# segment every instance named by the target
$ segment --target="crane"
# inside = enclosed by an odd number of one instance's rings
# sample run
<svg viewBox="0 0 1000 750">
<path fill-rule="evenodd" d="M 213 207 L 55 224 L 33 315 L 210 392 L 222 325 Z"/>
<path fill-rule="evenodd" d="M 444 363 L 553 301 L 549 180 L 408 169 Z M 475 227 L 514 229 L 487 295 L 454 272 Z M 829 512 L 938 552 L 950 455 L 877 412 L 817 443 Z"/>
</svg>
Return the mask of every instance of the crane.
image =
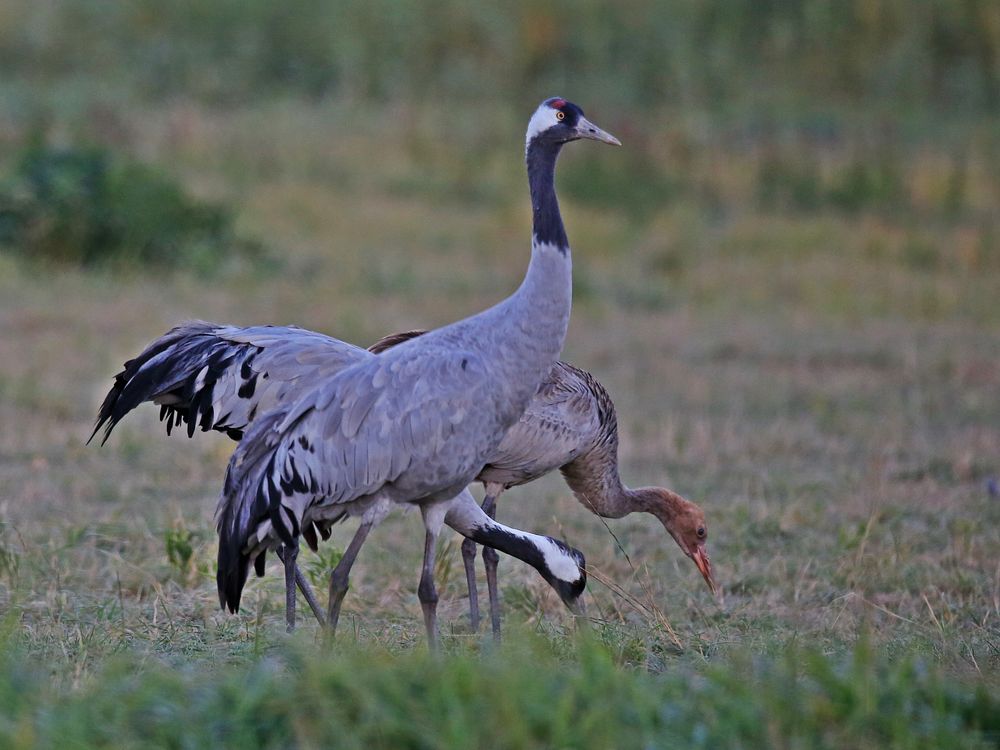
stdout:
<svg viewBox="0 0 1000 750">
<path fill-rule="evenodd" d="M 555 161 L 564 143 L 583 138 L 618 144 L 617 140 L 589 122 L 577 106 L 561 98 L 543 101 L 529 122 L 525 148 L 533 213 L 532 257 L 524 281 L 515 293 L 490 309 L 395 347 L 390 352 L 348 366 L 259 416 L 248 403 L 245 435 L 232 411 L 218 415 L 204 388 L 221 359 L 204 363 L 195 378 L 188 427 L 192 432 L 195 415 L 203 428 L 216 422 L 241 441 L 230 461 L 217 515 L 220 538 L 218 584 L 222 606 L 236 612 L 251 563 L 260 571 L 267 550 L 282 547 L 287 589 L 292 590 L 299 537 L 329 533 L 329 526 L 347 516 L 361 516 L 361 526 L 331 577 L 328 623 L 335 627 L 351 567 L 371 528 L 381 520 L 393 504 L 419 505 L 425 524 L 424 562 L 418 591 L 430 643 L 435 644 L 437 596 L 433 580 L 433 549 L 442 523 L 448 522 L 481 543 L 542 558 L 536 567 L 563 587 L 568 604 L 581 594 L 586 581 L 581 555 L 550 539 L 534 538 L 524 550 L 525 539 L 487 524 L 460 495 L 522 412 L 562 347 L 570 309 L 570 251 L 554 190 Z M 250 401 L 262 379 L 245 360 L 236 397 Z M 109 428 L 131 407 L 128 399 L 101 407 Z M 164 350 L 151 353 L 149 375 L 167 367 Z M 170 427 L 177 412 L 167 396 L 161 400 Z M 294 596 L 290 597 L 290 623 L 294 621 Z"/>
</svg>

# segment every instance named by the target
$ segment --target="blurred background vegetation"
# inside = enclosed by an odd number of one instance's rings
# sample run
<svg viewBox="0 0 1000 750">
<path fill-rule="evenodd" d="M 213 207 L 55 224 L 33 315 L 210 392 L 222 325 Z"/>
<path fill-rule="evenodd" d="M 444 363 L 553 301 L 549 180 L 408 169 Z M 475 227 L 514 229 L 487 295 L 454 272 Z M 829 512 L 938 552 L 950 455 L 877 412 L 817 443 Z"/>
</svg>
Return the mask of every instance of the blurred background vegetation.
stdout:
<svg viewBox="0 0 1000 750">
<path fill-rule="evenodd" d="M 682 652 L 652 616 L 592 584 L 600 644 L 577 650 L 546 587 L 513 563 L 502 568 L 507 622 L 543 634 L 553 654 L 514 654 L 508 663 L 465 659 L 480 643 L 460 630 L 465 605 L 455 544 L 439 554 L 446 646 L 460 656 L 440 668 L 440 694 L 418 687 L 428 664 L 408 651 L 423 641 L 415 585 L 419 523 L 391 517 L 362 557 L 348 602 L 356 641 L 394 651 L 393 661 L 369 655 L 315 663 L 305 685 L 334 685 L 378 662 L 356 685 L 365 702 L 402 714 L 466 711 L 471 733 L 493 730 L 478 702 L 494 694 L 481 669 L 511 687 L 490 739 L 519 748 L 546 738 L 576 746 L 578 726 L 519 724 L 538 694 L 559 695 L 568 716 L 591 684 L 587 659 L 597 659 L 602 686 L 655 701 L 609 703 L 594 716 L 641 717 L 629 725 L 644 743 L 669 729 L 690 745 L 908 747 L 995 741 L 999 651 L 1000 303 L 1000 4 L 992 0 L 527 0 L 503 4 L 449 0 L 130 0 L 4 0 L 0 7 L 0 605 L 12 657 L 0 683 L 0 743 L 27 747 L 72 735 L 55 705 L 77 716 L 95 701 L 115 715 L 106 738 L 79 730 L 80 744 L 111 745 L 118 731 L 140 743 L 150 715 L 228 699 L 250 680 L 244 717 L 279 715 L 256 736 L 281 746 L 288 714 L 268 655 L 281 632 L 280 575 L 252 582 L 246 613 L 222 616 L 215 600 L 212 506 L 231 446 L 224 440 L 168 441 L 141 410 L 102 451 L 81 446 L 111 375 L 148 340 L 185 318 L 306 325 L 361 344 L 398 330 L 442 324 L 497 301 L 523 274 L 530 220 L 522 159 L 525 119 L 545 96 L 567 96 L 626 144 L 621 150 L 577 146 L 560 161 L 558 185 L 574 253 L 574 315 L 565 355 L 605 381 L 620 410 L 624 474 L 638 483 L 668 484 L 705 505 L 728 608 L 719 610 L 663 534 L 637 518 L 612 524 L 638 569 L 554 479 L 532 485 L 500 512 L 523 527 L 560 535 L 587 551 L 588 562 L 674 623 Z M 421 748 L 449 735 L 438 722 L 397 726 Z M 343 529 L 306 568 L 320 580 L 351 529 Z M 358 737 L 378 736 L 384 715 L 357 720 Z M 773 659 L 800 642 L 816 647 L 794 664 Z M 296 722 L 303 747 L 330 729 Z M 208 710 L 191 732 L 220 732 Z M 562 676 L 558 687 L 535 681 L 530 671 Z M 178 675 L 145 662 L 150 653 L 177 667 Z M 217 680 L 202 670 L 241 661 Z M 138 690 L 131 673 L 142 668 L 149 682 Z M 257 731 L 251 719 L 225 732 Z"/>
<path fill-rule="evenodd" d="M 905 229 L 876 228 L 870 252 L 895 252 L 915 266 L 997 264 L 998 141 L 996 119 L 1000 111 L 1000 6 L 988 0 L 753 1 L 630 0 L 614 4 L 584 0 L 511 3 L 499 9 L 487 3 L 319 0 L 107 3 L 9 1 L 0 8 L 0 157 L 9 165 L 27 141 L 147 152 L 134 130 L 148 125 L 136 114 L 155 112 L 168 130 L 160 152 L 135 154 L 168 167 L 198 124 L 197 112 L 256 109 L 280 101 L 287 120 L 298 105 L 377 109 L 425 175 L 399 178 L 398 188 L 439 189 L 488 201 L 501 192 L 470 172 L 470 161 L 453 153 L 454 174 L 440 168 L 441 146 L 481 163 L 517 166 L 505 139 L 539 98 L 554 92 L 594 104 L 630 144 L 620 160 L 604 160 L 590 152 L 567 167 L 568 194 L 586 203 L 617 208 L 642 221 L 671 204 L 692 203 L 719 219 L 743 208 L 771 212 L 825 212 L 895 217 Z M 162 202 L 162 187 L 135 198 L 150 208 Z M 81 255 L 41 244 L 37 251 L 76 258 Z M 365 118 L 356 116 L 327 122 L 338 130 Z M 942 238 L 942 225 L 962 226 L 961 236 Z M 288 167 L 277 157 L 267 168 Z"/>
<path fill-rule="evenodd" d="M 291 125 L 309 111 L 331 140 L 365 131 L 399 142 L 411 172 L 387 177 L 388 187 L 496 204 L 514 193 L 506 187 L 521 169 L 508 146 L 528 110 L 552 91 L 599 106 L 602 120 L 629 143 L 615 161 L 589 151 L 564 169 L 565 191 L 582 203 L 622 211 L 641 225 L 667 209 L 690 206 L 704 221 L 718 223 L 741 211 L 874 216 L 867 252 L 892 255 L 915 267 L 997 267 L 1000 136 L 1000 6 L 988 0 L 750 1 L 631 0 L 614 4 L 586 0 L 513 3 L 497 9 L 488 3 L 319 0 L 107 3 L 9 1 L 0 10 L 0 163 L 10 171 L 27 160 L 23 151 L 40 142 L 59 148 L 109 149 L 119 158 L 140 158 L 178 176 L 185 157 L 196 159 L 198 131 L 208 113 L 267 111 Z M 221 146 L 231 177 L 260 179 L 291 168 L 288 154 L 245 141 Z M 163 201 L 164 185 L 144 190 L 150 174 L 132 171 L 137 193 L 119 210 L 154 213 Z M 55 247 L 62 235 L 47 224 L 43 242 L 30 234 L 34 252 L 88 262 L 89 252 Z M 187 258 L 205 256 L 181 240 L 165 243 L 183 252 L 120 252 L 114 243 L 102 244 L 112 256 Z M 354 178 L 349 165 L 315 163 L 311 171 L 346 186 Z M 208 234 L 221 251 L 240 245 L 218 214 Z M 56 225 L 79 226 L 83 200 L 56 207 Z M 660 261 L 666 268 L 683 266 L 683 242 Z M 160 223 L 170 223 L 184 210 L 175 197 Z M 154 127 L 159 138 L 135 133 Z M 206 218 L 184 216 L 197 226 Z"/>
<path fill-rule="evenodd" d="M 273 95 L 423 101 L 433 98 L 524 106 L 526 94 L 585 83 L 588 96 L 606 106 L 648 112 L 664 108 L 781 115 L 783 110 L 867 109 L 884 114 L 995 113 L 1000 103 L 1000 10 L 990 0 L 869 0 L 865 2 L 748 0 L 634 0 L 613 4 L 584 0 L 517 1 L 498 8 L 485 3 L 401 0 L 300 0 L 277 4 L 261 0 L 97 3 L 75 0 L 36 2 L 13 0 L 4 4 L 0 58 L 7 74 L 33 87 L 98 77 L 106 88 L 139 92 L 147 102 L 180 95 L 218 103 L 241 103 Z"/>
</svg>

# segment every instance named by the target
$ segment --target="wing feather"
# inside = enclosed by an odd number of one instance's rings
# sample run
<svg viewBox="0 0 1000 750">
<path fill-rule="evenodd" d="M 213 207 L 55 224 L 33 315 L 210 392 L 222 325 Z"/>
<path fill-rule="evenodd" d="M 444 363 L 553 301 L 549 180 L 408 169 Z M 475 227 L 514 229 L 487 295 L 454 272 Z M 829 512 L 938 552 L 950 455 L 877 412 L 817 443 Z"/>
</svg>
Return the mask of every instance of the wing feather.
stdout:
<svg viewBox="0 0 1000 750">
<path fill-rule="evenodd" d="M 571 462 L 592 447 L 601 430 L 601 414 L 592 392 L 589 374 L 565 363 L 560 362 L 555 365 L 518 422 L 508 431 L 477 479 L 486 482 L 497 482 L 505 486 L 523 484 Z"/>
<path fill-rule="evenodd" d="M 125 363 L 103 403 L 91 438 L 104 427 L 103 443 L 117 424 L 130 411 L 147 400 L 162 404 L 161 419 L 165 420 L 168 433 L 175 424 L 185 423 L 189 437 L 198 429 L 222 431 L 239 440 L 257 415 L 319 383 L 343 369 L 372 356 L 363 349 L 330 337 L 300 328 L 269 326 L 241 328 L 197 321 L 176 327 L 152 343 L 137 357 Z"/>
<path fill-rule="evenodd" d="M 283 404 L 257 420 L 233 454 L 217 512 L 219 535 L 219 592 L 224 606 L 236 609 L 251 561 L 261 550 L 261 528 L 268 522 L 284 543 L 292 543 L 298 529 L 312 522 L 312 511 L 368 497 L 405 478 L 404 495 L 413 500 L 441 490 L 441 477 L 465 474 L 470 481 L 482 465 L 484 457 L 456 436 L 455 426 L 468 427 L 490 409 L 476 409 L 489 395 L 487 369 L 477 353 L 427 347 L 410 352 L 403 362 L 381 355 L 348 368 L 292 403 Z"/>
</svg>

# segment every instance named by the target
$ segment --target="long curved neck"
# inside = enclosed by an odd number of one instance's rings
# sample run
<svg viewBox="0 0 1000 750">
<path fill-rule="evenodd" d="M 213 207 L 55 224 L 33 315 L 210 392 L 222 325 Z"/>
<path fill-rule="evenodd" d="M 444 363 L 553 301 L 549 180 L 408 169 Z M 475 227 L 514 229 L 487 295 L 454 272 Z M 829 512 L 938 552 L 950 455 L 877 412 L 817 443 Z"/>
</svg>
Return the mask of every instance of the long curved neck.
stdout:
<svg viewBox="0 0 1000 750">
<path fill-rule="evenodd" d="M 535 244 L 545 244 L 552 245 L 564 254 L 569 253 L 569 245 L 559 208 L 554 185 L 554 174 L 556 161 L 562 144 L 535 138 L 529 142 L 526 151 L 526 158 L 533 217 L 533 239 Z"/>
<path fill-rule="evenodd" d="M 578 501 L 594 513 L 605 518 L 619 518 L 634 512 L 645 512 L 653 514 L 665 525 L 670 523 L 683 504 L 683 499 L 671 491 L 656 487 L 630 488 L 622 482 L 619 472 L 616 421 L 609 419 L 601 440 L 588 452 L 561 468 L 561 472 Z"/>
<path fill-rule="evenodd" d="M 526 153 L 533 217 L 531 258 L 527 272 L 518 290 L 489 313 L 495 320 L 491 334 L 479 332 L 479 340 L 490 344 L 497 377 L 505 382 L 504 400 L 512 406 L 507 411 L 513 424 L 521 414 L 543 378 L 557 359 L 566 337 L 572 303 L 572 271 L 571 256 L 556 197 L 554 183 L 554 168 L 561 145 L 536 138 L 529 142 Z"/>
<path fill-rule="evenodd" d="M 580 578 L 580 567 L 565 546 L 553 539 L 512 528 L 491 519 L 478 505 L 467 488 L 455 498 L 445 517 L 445 523 L 464 536 L 482 545 L 491 547 L 523 561 L 536 569 L 551 583 L 555 581 L 573 582 Z"/>
<path fill-rule="evenodd" d="M 617 442 L 612 445 L 600 446 L 562 468 L 561 471 L 567 483 L 580 503 L 593 513 L 605 518 L 620 518 L 633 512 L 647 510 L 647 498 L 641 492 L 628 488 L 621 480 L 618 469 Z"/>
<path fill-rule="evenodd" d="M 634 512 L 647 512 L 658 518 L 669 529 L 676 515 L 682 508 L 684 501 L 680 496 L 664 488 L 650 487 L 630 488 L 621 481 L 616 462 L 612 465 L 599 466 L 593 463 L 582 470 L 574 467 L 575 462 L 562 470 L 567 483 L 580 503 L 597 515 L 606 518 L 620 518 Z"/>
<path fill-rule="evenodd" d="M 648 498 L 627 487 L 620 478 L 618 452 L 619 443 L 616 412 L 608 392 L 595 380 L 584 372 L 585 382 L 598 411 L 600 428 L 594 443 L 590 449 L 560 469 L 567 483 L 580 503 L 594 513 L 605 518 L 620 518 L 630 513 L 647 509 Z"/>
</svg>

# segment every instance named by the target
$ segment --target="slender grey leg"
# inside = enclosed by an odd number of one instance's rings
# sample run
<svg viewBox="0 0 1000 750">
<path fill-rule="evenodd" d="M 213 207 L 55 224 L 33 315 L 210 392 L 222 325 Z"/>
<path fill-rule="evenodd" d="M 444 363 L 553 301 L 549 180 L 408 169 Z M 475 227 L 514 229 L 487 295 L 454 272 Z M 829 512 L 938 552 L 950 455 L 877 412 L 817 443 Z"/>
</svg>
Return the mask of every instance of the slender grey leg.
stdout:
<svg viewBox="0 0 1000 750">
<path fill-rule="evenodd" d="M 304 574 L 296 564 L 294 567 L 294 579 L 293 590 L 296 583 L 321 627 L 325 626 L 326 622 L 325 616 L 313 590 Z M 277 551 L 277 556 L 284 564 L 286 560 L 285 551 L 285 546 L 280 546 Z M 287 566 L 286 568 L 286 620 L 287 618 L 287 602 L 290 595 L 288 590 L 287 573 Z"/>
<path fill-rule="evenodd" d="M 327 625 L 331 636 L 336 632 L 341 606 L 349 586 L 349 575 L 356 558 L 370 531 L 374 524 L 370 522 L 364 522 L 358 529 L 343 556 L 332 572 L 330 580 Z"/>
<path fill-rule="evenodd" d="M 480 621 L 475 565 L 476 545 L 473 540 L 466 538 L 461 545 L 461 550 L 467 581 L 469 596 L 470 618 L 470 627 L 473 632 L 478 632 Z"/>
<path fill-rule="evenodd" d="M 298 566 L 296 566 L 295 573 L 296 582 L 306 601 L 321 627 L 325 627 L 326 623 L 326 619 L 321 606 L 312 588 L 307 579 Z"/>
<path fill-rule="evenodd" d="M 283 545 L 278 552 L 278 557 L 284 563 L 286 604 L 286 633 L 293 633 L 296 623 L 296 604 L 295 575 L 297 570 L 296 561 L 299 550 L 297 546 L 288 547 Z"/>
<path fill-rule="evenodd" d="M 425 537 L 425 545 L 422 572 L 418 588 L 418 597 L 422 606 L 429 647 L 431 651 L 437 651 L 436 607 L 438 600 L 438 595 L 434 582 L 434 568 L 436 544 L 438 531 L 428 528 Z"/>
<path fill-rule="evenodd" d="M 489 597 L 491 623 L 494 640 L 498 642 L 500 638 L 500 612 L 497 573 L 499 558 L 497 551 L 490 547 L 483 547 L 483 553 Z M 482 509 L 491 519 L 495 519 L 497 495 L 487 494 L 482 505 Z"/>
</svg>

